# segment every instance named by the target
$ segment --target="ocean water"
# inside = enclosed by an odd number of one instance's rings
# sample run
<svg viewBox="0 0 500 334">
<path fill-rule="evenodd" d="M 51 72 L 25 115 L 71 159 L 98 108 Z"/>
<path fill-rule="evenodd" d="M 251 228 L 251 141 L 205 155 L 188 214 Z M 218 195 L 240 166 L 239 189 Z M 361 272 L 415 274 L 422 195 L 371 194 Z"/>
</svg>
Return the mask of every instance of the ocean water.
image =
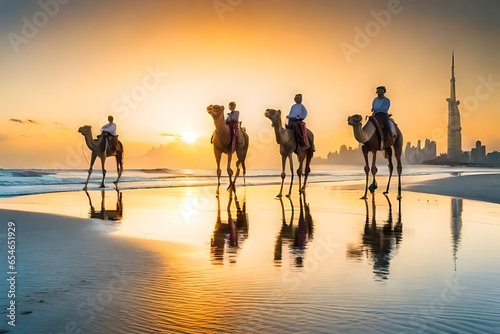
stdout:
<svg viewBox="0 0 500 334">
<path fill-rule="evenodd" d="M 60 192 L 77 191 L 82 189 L 87 177 L 87 171 L 66 169 L 62 170 L 42 169 L 0 169 L 0 197 L 8 197 L 35 194 Z M 194 169 L 190 170 L 184 169 L 179 170 L 160 168 L 158 169 L 135 169 L 125 170 L 119 184 L 120 190 L 133 189 L 179 187 L 216 185 L 217 181 L 215 169 Z M 311 183 L 324 182 L 335 182 L 364 180 L 363 166 L 314 165 L 307 181 Z M 424 177 L 431 176 L 448 176 L 455 173 L 483 173 L 494 172 L 496 169 L 438 166 L 408 165 L 403 167 L 403 177 L 409 177 L 420 176 Z M 254 185 L 277 184 L 281 182 L 280 175 L 281 171 L 277 169 L 249 169 L 245 178 L 245 185 Z M 89 190 L 96 189 L 100 186 L 100 182 L 102 175 L 101 171 L 96 169 L 91 176 L 88 186 Z M 112 187 L 117 175 L 116 171 L 108 171 L 105 179 L 106 187 Z M 383 177 L 388 175 L 388 168 L 380 165 L 378 175 Z M 227 186 L 229 181 L 224 170 L 221 179 L 221 187 Z M 290 182 L 290 173 L 288 165 L 286 171 L 287 175 L 286 184 Z M 243 184 L 243 179 L 240 174 L 237 185 Z M 294 182 L 298 180 L 295 174 Z"/>
</svg>

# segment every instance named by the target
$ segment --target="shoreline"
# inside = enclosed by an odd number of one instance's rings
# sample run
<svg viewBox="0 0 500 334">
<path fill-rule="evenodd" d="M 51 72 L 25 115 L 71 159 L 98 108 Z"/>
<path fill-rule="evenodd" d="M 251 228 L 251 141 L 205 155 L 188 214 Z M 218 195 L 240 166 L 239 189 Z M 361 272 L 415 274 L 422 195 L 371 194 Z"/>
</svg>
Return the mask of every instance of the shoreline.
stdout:
<svg viewBox="0 0 500 334">
<path fill-rule="evenodd" d="M 402 176 L 402 194 L 407 191 L 437 195 L 448 196 L 499 204 L 500 200 L 500 194 L 497 190 L 500 185 L 500 173 L 485 172 L 478 174 L 442 174 Z M 103 189 L 93 186 L 88 189 L 89 193 L 104 191 L 129 192 L 148 190 L 153 191 L 183 191 L 190 188 L 195 192 L 202 192 L 209 194 L 216 185 L 207 183 L 198 185 L 174 185 L 166 187 L 151 186 L 132 188 L 116 188 L 110 185 Z M 42 193 L 0 197 L 0 208 L 27 211 L 31 210 L 23 210 L 22 205 L 30 203 L 30 199 L 45 196 L 78 196 L 83 190 L 70 190 Z M 309 186 L 323 186 L 338 189 L 364 191 L 365 182 L 362 178 L 355 180 L 345 180 L 331 181 L 313 180 L 308 182 Z M 280 181 L 272 182 L 239 184 L 236 189 L 274 186 L 279 188 Z M 377 175 L 378 188 L 375 194 L 382 193 L 385 188 L 387 180 L 387 175 Z M 394 194 L 397 190 L 397 175 L 392 175 L 390 193 Z M 289 175 L 284 183 L 283 194 L 288 190 Z M 298 186 L 297 178 L 295 177 L 293 188 L 296 190 Z M 220 185 L 221 193 L 225 190 L 225 182 Z M 43 210 L 39 212 L 52 213 Z M 369 183 L 372 178 L 369 174 Z"/>
<path fill-rule="evenodd" d="M 21 196 L 65 192 L 78 192 L 82 190 L 87 176 L 86 171 L 76 170 L 56 172 L 52 171 L 53 176 L 49 177 L 45 175 L 49 171 L 41 170 L 42 176 L 36 177 L 16 177 L 6 173 L 0 176 L 0 181 L 3 185 L 0 194 L 0 199 Z M 178 187 L 197 187 L 214 186 L 217 181 L 213 169 L 186 171 L 175 171 L 172 175 L 146 173 L 136 170 L 129 170 L 118 186 L 120 190 L 137 189 L 154 189 Z M 404 165 L 403 170 L 403 185 L 419 181 L 430 179 L 448 177 L 452 174 L 470 175 L 475 174 L 496 174 L 500 173 L 499 169 L 457 168 L 429 168 L 419 165 Z M 309 177 L 309 183 L 323 183 L 330 182 L 343 184 L 348 183 L 364 182 L 365 175 L 362 166 L 341 166 L 337 165 L 327 166 L 318 165 L 314 167 Z M 248 186 L 255 185 L 273 185 L 280 184 L 280 169 L 257 169 L 249 171 L 246 180 Z M 99 190 L 99 174 L 95 178 L 91 178 L 88 190 Z M 377 179 L 383 183 L 388 175 L 388 170 L 383 166 L 377 175 Z M 22 174 L 32 175 L 31 170 L 21 170 Z M 221 182 L 227 185 L 227 177 L 222 177 Z M 108 176 L 112 176 L 106 180 L 111 182 L 114 174 L 110 172 Z M 107 187 L 114 187 L 112 183 L 106 182 Z M 290 172 L 286 170 L 288 179 L 285 181 L 289 181 Z M 239 179 L 238 185 L 242 186 L 243 182 Z"/>
</svg>

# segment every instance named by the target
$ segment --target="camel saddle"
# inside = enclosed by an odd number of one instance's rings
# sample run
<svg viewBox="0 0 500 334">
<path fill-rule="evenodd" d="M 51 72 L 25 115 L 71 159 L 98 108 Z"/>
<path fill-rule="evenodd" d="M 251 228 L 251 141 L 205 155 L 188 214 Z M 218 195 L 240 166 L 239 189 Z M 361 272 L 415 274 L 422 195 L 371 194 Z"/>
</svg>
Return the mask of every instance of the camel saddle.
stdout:
<svg viewBox="0 0 500 334">
<path fill-rule="evenodd" d="M 106 151 L 107 155 L 109 155 L 115 152 L 116 152 L 117 145 L 118 141 L 118 135 L 116 136 L 114 136 L 106 132 L 104 132 L 103 135 L 105 136 L 106 146 Z"/>
<path fill-rule="evenodd" d="M 244 132 L 246 132 L 246 128 L 240 126 L 237 128 L 235 141 L 236 143 L 236 147 L 243 147 L 245 143 L 245 139 L 243 133 Z"/>
<path fill-rule="evenodd" d="M 395 142 L 397 137 L 393 137 L 391 133 L 390 132 L 379 118 L 375 116 L 371 116 L 370 115 L 369 120 L 375 127 L 378 138 L 378 144 L 379 150 L 382 150 L 393 145 Z M 392 118 L 389 118 L 388 122 L 389 121 L 393 122 L 396 125 Z"/>
<path fill-rule="evenodd" d="M 306 123 L 302 121 L 298 121 L 300 122 L 297 122 L 291 126 L 286 125 L 288 126 L 286 127 L 292 129 L 294 133 L 296 138 L 297 146 L 294 151 L 294 153 L 298 154 L 298 149 L 305 150 L 309 149 L 310 145 L 310 141 L 308 137 L 307 132 Z"/>
<path fill-rule="evenodd" d="M 243 133 L 244 132 L 246 132 L 246 128 L 241 126 L 241 120 L 238 124 L 238 122 L 234 122 L 226 123 L 230 129 L 231 135 L 231 142 L 229 143 L 229 147 L 233 148 L 231 147 L 237 148 L 244 147 L 245 143 L 245 139 Z M 215 136 L 215 130 L 211 136 L 210 143 L 213 144 L 214 134 Z"/>
</svg>

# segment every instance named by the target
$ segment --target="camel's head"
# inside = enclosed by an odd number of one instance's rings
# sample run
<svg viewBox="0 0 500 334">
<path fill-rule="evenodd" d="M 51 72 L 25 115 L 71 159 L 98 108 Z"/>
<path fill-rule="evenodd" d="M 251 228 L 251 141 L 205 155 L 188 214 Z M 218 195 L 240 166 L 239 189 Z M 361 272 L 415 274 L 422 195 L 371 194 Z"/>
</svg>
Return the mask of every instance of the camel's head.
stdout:
<svg viewBox="0 0 500 334">
<path fill-rule="evenodd" d="M 85 125 L 81 127 L 77 131 L 83 135 L 87 135 L 86 134 L 90 133 L 92 127 L 89 125 Z"/>
<path fill-rule="evenodd" d="M 264 114 L 265 116 L 266 117 L 270 119 L 273 123 L 273 124 L 281 119 L 281 110 L 269 109 L 267 109 Z"/>
<path fill-rule="evenodd" d="M 356 115 L 349 116 L 347 120 L 349 125 L 354 126 L 354 125 L 358 125 L 362 123 L 362 116 L 358 114 L 354 114 Z"/>
<path fill-rule="evenodd" d="M 207 108 L 207 112 L 214 118 L 218 116 L 223 113 L 224 109 L 224 106 L 216 105 L 209 105 Z"/>
</svg>

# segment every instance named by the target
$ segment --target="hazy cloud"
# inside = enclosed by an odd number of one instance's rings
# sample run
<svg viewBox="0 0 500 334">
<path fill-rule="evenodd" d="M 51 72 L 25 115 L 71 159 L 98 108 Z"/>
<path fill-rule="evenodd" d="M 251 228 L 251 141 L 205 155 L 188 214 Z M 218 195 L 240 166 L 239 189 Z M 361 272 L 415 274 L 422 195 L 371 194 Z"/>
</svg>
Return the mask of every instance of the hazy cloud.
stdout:
<svg viewBox="0 0 500 334">
<path fill-rule="evenodd" d="M 180 138 L 180 135 L 179 134 L 167 133 L 161 133 L 160 136 L 165 137 Z"/>
<path fill-rule="evenodd" d="M 64 130 L 69 130 L 67 131 L 71 130 L 64 124 L 59 122 L 53 122 L 53 124 L 57 126 L 61 129 Z"/>
<path fill-rule="evenodd" d="M 2 134 L 0 134 L 0 141 L 6 141 L 10 139 L 8 135 Z"/>
<path fill-rule="evenodd" d="M 40 123 L 34 120 L 30 119 L 28 119 L 25 121 L 19 119 L 11 118 L 10 121 L 23 124 L 28 123 L 40 125 Z"/>
</svg>

